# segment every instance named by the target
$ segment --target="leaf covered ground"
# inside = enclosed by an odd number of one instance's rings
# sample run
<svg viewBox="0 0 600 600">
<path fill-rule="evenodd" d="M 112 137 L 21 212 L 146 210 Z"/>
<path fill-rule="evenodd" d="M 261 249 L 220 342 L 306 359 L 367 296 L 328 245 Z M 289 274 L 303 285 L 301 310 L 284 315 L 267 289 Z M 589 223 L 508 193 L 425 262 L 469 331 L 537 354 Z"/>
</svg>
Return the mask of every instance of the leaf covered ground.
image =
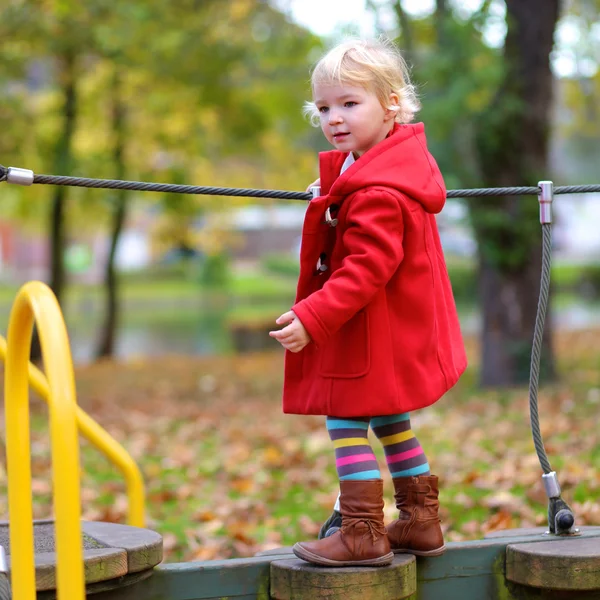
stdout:
<svg viewBox="0 0 600 600">
<path fill-rule="evenodd" d="M 166 562 L 250 556 L 263 550 L 314 537 L 329 514 L 338 491 L 331 446 L 321 417 L 285 416 L 281 411 L 282 353 L 273 353 L 209 358 L 181 356 L 118 363 L 108 362 L 76 368 L 78 403 L 131 453 L 142 469 L 147 487 L 147 511 L 150 527 L 164 535 Z M 440 481 L 443 528 L 449 541 L 479 538 L 496 529 L 546 525 L 547 502 L 541 481 L 541 471 L 531 438 L 527 388 L 499 391 L 477 389 L 476 343 L 470 340 L 468 350 L 472 365 L 456 387 L 434 406 L 414 414 L 413 426 Z M 600 412 L 600 331 L 561 333 L 555 339 L 561 377 L 560 383 L 542 388 L 539 399 L 541 428 L 551 464 L 558 473 L 565 500 L 573 506 L 578 525 L 600 524 L 600 448 L 597 423 Z M 120 473 L 86 442 L 82 440 L 82 498 L 84 519 L 125 522 L 127 502 Z M 46 406 L 37 397 L 32 400 L 32 466 L 36 519 L 52 516 L 49 441 Z M 386 515 L 393 519 L 392 489 L 382 452 L 377 450 L 386 481 Z M 7 518 L 5 458 L 0 469 L 0 518 Z"/>
</svg>

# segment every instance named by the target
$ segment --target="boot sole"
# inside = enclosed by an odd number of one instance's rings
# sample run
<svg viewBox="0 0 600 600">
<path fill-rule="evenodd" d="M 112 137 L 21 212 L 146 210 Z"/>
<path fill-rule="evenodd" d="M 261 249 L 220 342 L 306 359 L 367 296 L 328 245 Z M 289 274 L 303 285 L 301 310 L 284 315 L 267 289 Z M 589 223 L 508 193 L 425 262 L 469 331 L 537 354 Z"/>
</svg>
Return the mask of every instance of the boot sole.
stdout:
<svg viewBox="0 0 600 600">
<path fill-rule="evenodd" d="M 393 549 L 393 554 L 412 554 L 417 556 L 428 557 L 432 557 L 439 556 L 445 553 L 446 549 L 446 545 L 430 551 L 421 551 L 409 549 Z"/>
<path fill-rule="evenodd" d="M 293 553 L 299 558 L 308 562 L 322 566 L 331 567 L 359 566 L 372 567 L 388 566 L 392 563 L 394 556 L 393 552 L 378 558 L 359 561 L 337 561 L 325 558 L 315 554 L 305 549 L 297 543 L 293 547 Z"/>
</svg>

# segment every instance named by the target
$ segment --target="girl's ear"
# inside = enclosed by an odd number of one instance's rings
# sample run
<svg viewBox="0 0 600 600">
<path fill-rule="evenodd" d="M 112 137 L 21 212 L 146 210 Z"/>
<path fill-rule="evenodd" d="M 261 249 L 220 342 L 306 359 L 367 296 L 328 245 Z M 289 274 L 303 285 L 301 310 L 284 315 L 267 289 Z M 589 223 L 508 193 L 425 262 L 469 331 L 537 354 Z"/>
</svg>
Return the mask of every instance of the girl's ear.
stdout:
<svg viewBox="0 0 600 600">
<path fill-rule="evenodd" d="M 395 118 L 396 114 L 400 110 L 399 101 L 399 96 L 394 92 L 389 94 L 389 98 L 386 115 L 386 119 Z"/>
</svg>

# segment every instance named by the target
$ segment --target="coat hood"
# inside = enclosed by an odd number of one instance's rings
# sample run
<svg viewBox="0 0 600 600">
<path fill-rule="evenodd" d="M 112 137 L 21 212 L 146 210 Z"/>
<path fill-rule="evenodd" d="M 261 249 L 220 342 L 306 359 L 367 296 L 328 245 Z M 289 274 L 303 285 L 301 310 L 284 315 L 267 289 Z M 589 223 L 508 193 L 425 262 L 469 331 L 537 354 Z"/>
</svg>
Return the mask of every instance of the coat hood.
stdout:
<svg viewBox="0 0 600 600">
<path fill-rule="evenodd" d="M 382 186 L 395 189 L 421 204 L 426 212 L 434 214 L 439 213 L 445 204 L 446 190 L 442 176 L 435 160 L 428 151 L 423 122 L 414 124 L 396 124 L 388 137 L 365 153 L 340 176 L 339 172 L 347 154 L 336 150 L 320 153 L 321 194 L 333 196 L 345 197 L 360 189 L 373 186 Z"/>
</svg>

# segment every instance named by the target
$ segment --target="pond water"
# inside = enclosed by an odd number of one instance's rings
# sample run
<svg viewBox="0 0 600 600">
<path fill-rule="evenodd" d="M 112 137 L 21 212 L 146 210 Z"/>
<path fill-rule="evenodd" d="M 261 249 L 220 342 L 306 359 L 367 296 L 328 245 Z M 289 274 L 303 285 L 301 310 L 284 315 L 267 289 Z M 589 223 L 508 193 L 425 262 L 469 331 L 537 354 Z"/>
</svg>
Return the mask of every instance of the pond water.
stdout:
<svg viewBox="0 0 600 600">
<path fill-rule="evenodd" d="M 156 307 L 125 307 L 116 342 L 116 355 L 120 358 L 130 358 L 167 354 L 194 354 L 201 355 L 234 353 L 241 345 L 231 329 L 231 316 L 242 311 L 250 312 L 259 310 L 262 315 L 272 314 L 273 321 L 290 304 L 285 302 L 266 309 L 259 306 L 224 306 L 223 302 L 208 303 L 199 301 L 188 305 L 172 305 Z M 67 323 L 74 361 L 83 364 L 92 359 L 97 341 L 101 321 L 99 308 L 88 305 L 84 307 L 66 307 Z M 593 302 L 578 298 L 557 298 L 553 302 L 553 320 L 557 328 L 571 330 L 592 327 L 600 327 L 600 301 Z M 480 315 L 475 306 L 458 306 L 464 334 L 476 334 L 482 325 Z M 278 344 L 265 333 L 270 327 L 267 317 L 263 317 L 255 330 L 253 347 L 278 348 Z"/>
</svg>

